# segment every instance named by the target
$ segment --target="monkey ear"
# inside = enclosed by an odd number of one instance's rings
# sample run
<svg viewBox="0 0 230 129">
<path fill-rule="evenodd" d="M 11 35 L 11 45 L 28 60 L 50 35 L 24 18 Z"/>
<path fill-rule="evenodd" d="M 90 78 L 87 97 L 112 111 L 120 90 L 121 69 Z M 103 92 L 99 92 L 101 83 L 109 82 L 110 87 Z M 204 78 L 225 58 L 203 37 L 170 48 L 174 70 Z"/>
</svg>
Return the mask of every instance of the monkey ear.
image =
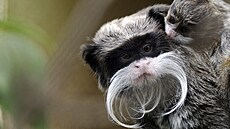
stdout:
<svg viewBox="0 0 230 129">
<path fill-rule="evenodd" d="M 98 64 L 97 54 L 98 46 L 92 43 L 90 44 L 82 45 L 81 48 L 82 57 L 85 61 L 88 65 L 89 63 L 89 65 L 94 72 L 97 72 L 98 65 L 99 63 Z"/>
<path fill-rule="evenodd" d="M 100 64 L 99 63 L 98 55 L 99 53 L 100 47 L 97 45 L 93 43 L 89 44 L 83 45 L 81 47 L 82 52 L 80 53 L 82 53 L 82 57 L 85 61 L 88 65 L 89 63 L 90 68 L 96 73 L 98 81 L 98 86 L 101 91 L 105 91 L 105 90 L 108 86 L 107 87 L 107 82 L 106 78 L 103 73 L 103 69 L 102 69 Z"/>
<path fill-rule="evenodd" d="M 165 25 L 164 16 L 165 18 L 167 14 L 170 7 L 169 5 L 162 4 L 158 4 L 160 5 L 155 6 L 151 9 L 150 10 L 148 14 L 149 17 L 157 22 L 162 26 L 159 28 L 164 30 L 165 29 Z"/>
</svg>

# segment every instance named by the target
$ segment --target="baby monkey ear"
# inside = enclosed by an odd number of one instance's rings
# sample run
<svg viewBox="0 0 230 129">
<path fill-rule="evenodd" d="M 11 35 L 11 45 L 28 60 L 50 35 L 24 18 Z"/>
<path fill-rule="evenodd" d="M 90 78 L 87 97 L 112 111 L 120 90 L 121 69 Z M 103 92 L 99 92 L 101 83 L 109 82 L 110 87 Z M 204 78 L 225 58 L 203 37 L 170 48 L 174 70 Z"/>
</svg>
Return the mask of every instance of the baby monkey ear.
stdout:
<svg viewBox="0 0 230 129">
<path fill-rule="evenodd" d="M 169 5 L 161 4 L 157 5 L 156 5 L 151 9 L 150 10 L 148 14 L 149 17 L 157 22 L 162 26 L 159 28 L 164 30 L 165 29 L 165 25 L 164 16 L 165 18 L 167 14 L 170 7 Z"/>
<path fill-rule="evenodd" d="M 149 13 L 149 16 L 153 16 L 157 14 L 164 17 L 166 16 L 170 7 L 170 5 L 162 4 L 157 4 L 159 5 L 154 5 L 153 8 L 152 7 Z"/>
<path fill-rule="evenodd" d="M 98 46 L 92 43 L 93 44 L 89 44 L 83 45 L 81 47 L 82 58 L 85 60 L 86 64 L 90 64 L 89 65 L 94 72 L 97 72 L 98 64 L 97 54 Z"/>
</svg>

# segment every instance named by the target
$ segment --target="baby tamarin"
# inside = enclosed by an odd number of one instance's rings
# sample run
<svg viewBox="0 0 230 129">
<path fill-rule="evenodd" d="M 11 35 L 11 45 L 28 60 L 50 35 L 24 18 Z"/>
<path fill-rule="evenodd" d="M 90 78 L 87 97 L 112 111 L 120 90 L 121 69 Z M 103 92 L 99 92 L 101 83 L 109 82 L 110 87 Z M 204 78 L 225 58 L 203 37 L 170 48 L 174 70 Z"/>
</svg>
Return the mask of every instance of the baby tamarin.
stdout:
<svg viewBox="0 0 230 129">
<path fill-rule="evenodd" d="M 155 5 L 134 14 L 120 19 L 117 19 L 107 23 L 100 28 L 93 39 L 92 43 L 87 44 L 82 46 L 82 56 L 85 61 L 96 74 L 98 79 L 100 88 L 104 90 L 106 95 L 106 109 L 111 119 L 116 123 L 124 127 L 131 128 L 154 129 L 229 129 L 229 115 L 224 105 L 222 104 L 224 100 L 219 95 L 219 90 L 217 76 L 212 64 L 207 55 L 197 53 L 190 48 L 180 44 L 175 40 L 170 39 L 164 31 L 164 23 L 160 22 L 165 18 L 161 14 L 165 12 L 158 8 L 167 8 L 167 5 Z"/>
<path fill-rule="evenodd" d="M 229 75 L 230 67 L 229 63 L 230 57 L 230 5 L 222 0 L 174 0 L 170 7 L 170 8 L 165 19 L 165 30 L 167 34 L 173 39 L 177 41 L 177 43 L 183 44 L 187 44 L 191 46 L 196 49 L 202 50 L 202 52 L 206 50 L 211 51 L 210 58 L 215 67 L 215 69 L 219 75 L 219 82 L 223 90 L 226 90 L 230 88 L 229 82 L 230 84 Z M 211 45 L 213 47 L 210 49 Z M 227 98 L 230 100 L 230 97 Z"/>
<path fill-rule="evenodd" d="M 206 47 L 211 44 L 213 40 L 217 40 L 220 36 L 222 32 L 226 29 L 230 28 L 230 5 L 227 3 L 221 0 L 174 0 L 172 4 L 171 5 L 166 17 L 165 18 L 165 30 L 168 35 L 175 40 L 183 44 L 190 44 L 194 46 L 192 47 L 196 47 L 201 48 L 199 47 L 204 46 Z"/>
</svg>

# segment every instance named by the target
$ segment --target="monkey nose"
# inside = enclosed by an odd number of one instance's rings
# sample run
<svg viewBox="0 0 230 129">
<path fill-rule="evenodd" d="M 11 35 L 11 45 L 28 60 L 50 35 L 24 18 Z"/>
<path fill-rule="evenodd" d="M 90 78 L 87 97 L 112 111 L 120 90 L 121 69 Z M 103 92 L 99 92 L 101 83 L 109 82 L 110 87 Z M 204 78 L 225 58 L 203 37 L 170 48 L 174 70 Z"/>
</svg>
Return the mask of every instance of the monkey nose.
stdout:
<svg viewBox="0 0 230 129">
<path fill-rule="evenodd" d="M 146 60 L 141 60 L 135 63 L 135 68 L 143 68 L 147 67 L 150 63 L 150 61 Z"/>
<path fill-rule="evenodd" d="M 171 29 L 167 34 L 169 35 L 167 36 L 170 36 L 172 38 L 176 37 L 177 33 L 177 32 Z"/>
<path fill-rule="evenodd" d="M 176 30 L 175 32 L 176 27 L 173 27 L 167 24 L 165 26 L 165 31 L 168 36 L 172 38 L 176 37 L 177 33 Z"/>
</svg>

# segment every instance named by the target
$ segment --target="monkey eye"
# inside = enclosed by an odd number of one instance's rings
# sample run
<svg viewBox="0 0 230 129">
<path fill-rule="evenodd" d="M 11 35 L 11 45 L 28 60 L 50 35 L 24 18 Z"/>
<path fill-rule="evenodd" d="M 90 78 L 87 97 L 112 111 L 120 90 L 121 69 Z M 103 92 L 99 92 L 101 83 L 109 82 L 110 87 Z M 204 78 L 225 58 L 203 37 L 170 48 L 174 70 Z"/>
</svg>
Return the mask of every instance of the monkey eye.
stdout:
<svg viewBox="0 0 230 129">
<path fill-rule="evenodd" d="M 149 44 L 147 44 L 143 46 L 143 50 L 144 52 L 148 52 L 152 51 L 152 46 Z"/>
<path fill-rule="evenodd" d="M 182 27 L 181 28 L 181 32 L 184 33 L 188 33 L 189 32 L 189 28 L 184 26 Z"/>
<path fill-rule="evenodd" d="M 122 59 L 127 60 L 131 58 L 131 54 L 127 53 L 123 53 L 121 56 Z"/>
<path fill-rule="evenodd" d="M 168 22 L 172 24 L 175 24 L 176 23 L 176 19 L 174 17 L 170 16 L 168 19 Z"/>
</svg>

